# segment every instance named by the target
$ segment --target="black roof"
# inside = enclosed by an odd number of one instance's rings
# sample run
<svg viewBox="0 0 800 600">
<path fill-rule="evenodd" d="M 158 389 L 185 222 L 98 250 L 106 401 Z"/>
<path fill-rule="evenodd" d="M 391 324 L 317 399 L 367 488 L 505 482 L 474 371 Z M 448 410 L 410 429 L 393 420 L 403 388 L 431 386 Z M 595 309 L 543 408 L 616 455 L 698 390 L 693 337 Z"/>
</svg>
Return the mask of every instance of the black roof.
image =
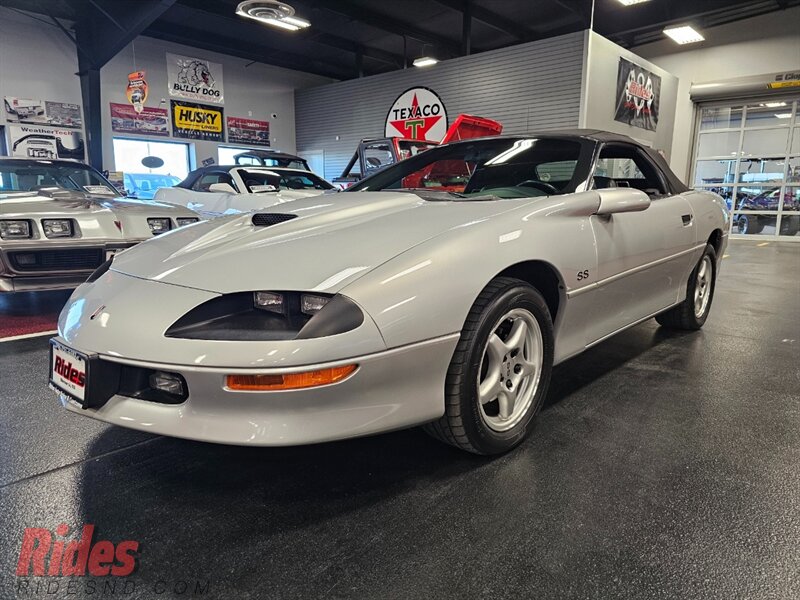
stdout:
<svg viewBox="0 0 800 600">
<path fill-rule="evenodd" d="M 246 155 L 256 156 L 262 158 L 267 158 L 294 159 L 304 161 L 303 158 L 296 155 L 275 150 L 261 149 L 254 149 L 250 150 L 246 150 L 234 156 L 236 157 Z"/>
</svg>

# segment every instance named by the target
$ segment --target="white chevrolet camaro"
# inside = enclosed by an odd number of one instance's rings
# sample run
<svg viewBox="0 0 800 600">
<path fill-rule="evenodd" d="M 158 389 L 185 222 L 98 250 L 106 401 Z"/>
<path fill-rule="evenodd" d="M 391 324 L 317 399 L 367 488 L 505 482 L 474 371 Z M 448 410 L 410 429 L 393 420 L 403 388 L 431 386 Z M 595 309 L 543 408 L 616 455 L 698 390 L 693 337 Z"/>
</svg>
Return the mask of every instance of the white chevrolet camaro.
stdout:
<svg viewBox="0 0 800 600">
<path fill-rule="evenodd" d="M 437 147 L 388 167 L 345 192 L 298 200 L 182 228 L 119 254 L 77 289 L 60 316 L 58 336 L 52 340 L 50 380 L 68 410 L 110 423 L 160 434 L 221 443 L 271 446 L 312 443 L 372 434 L 421 424 L 437 438 L 471 452 L 496 455 L 523 440 L 547 392 L 553 366 L 619 332 L 654 316 L 664 326 L 690 330 L 702 328 L 712 304 L 715 280 L 727 241 L 729 212 L 719 195 L 689 189 L 673 175 L 659 154 L 625 137 L 596 131 L 574 130 L 462 141 Z"/>
</svg>

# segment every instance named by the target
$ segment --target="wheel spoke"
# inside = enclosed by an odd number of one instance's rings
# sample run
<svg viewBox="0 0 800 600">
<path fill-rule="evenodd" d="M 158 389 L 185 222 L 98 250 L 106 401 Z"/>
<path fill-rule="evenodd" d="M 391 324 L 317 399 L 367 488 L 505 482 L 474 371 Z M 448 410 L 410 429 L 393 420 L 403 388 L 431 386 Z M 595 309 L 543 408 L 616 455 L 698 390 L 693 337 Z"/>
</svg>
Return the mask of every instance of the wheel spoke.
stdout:
<svg viewBox="0 0 800 600">
<path fill-rule="evenodd" d="M 516 319 L 513 324 L 507 340 L 505 341 L 505 345 L 509 352 L 510 351 L 517 350 L 522 351 L 528 334 L 528 324 L 522 319 Z"/>
<path fill-rule="evenodd" d="M 499 371 L 499 366 L 502 361 L 504 356 L 507 351 L 506 345 L 496 333 L 493 333 L 489 339 L 487 350 L 487 356 L 490 360 L 490 370 L 494 365 Z"/>
<path fill-rule="evenodd" d="M 497 396 L 499 407 L 499 417 L 502 419 L 508 419 L 512 415 L 514 406 L 514 395 L 505 390 L 501 390 L 500 394 Z"/>
<path fill-rule="evenodd" d="M 520 375 L 525 376 L 535 373 L 537 368 L 536 363 L 532 360 L 524 360 L 519 363 L 522 368 Z"/>
<path fill-rule="evenodd" d="M 501 386 L 502 380 L 500 376 L 500 371 L 499 366 L 490 370 L 486 377 L 479 387 L 479 400 L 481 404 L 486 404 L 496 399 L 501 391 Z"/>
</svg>

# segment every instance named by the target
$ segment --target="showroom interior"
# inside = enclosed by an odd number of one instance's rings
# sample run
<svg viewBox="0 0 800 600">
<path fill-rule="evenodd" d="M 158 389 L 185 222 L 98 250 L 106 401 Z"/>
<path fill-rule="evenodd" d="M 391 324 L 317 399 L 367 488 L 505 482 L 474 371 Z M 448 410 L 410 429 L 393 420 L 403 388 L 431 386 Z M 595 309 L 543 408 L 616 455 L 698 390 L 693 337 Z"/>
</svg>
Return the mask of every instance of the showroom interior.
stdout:
<svg viewBox="0 0 800 600">
<path fill-rule="evenodd" d="M 800 368 L 800 0 L 0 0 L 0 477 L 0 597 L 208 598 L 800 598 Z"/>
</svg>

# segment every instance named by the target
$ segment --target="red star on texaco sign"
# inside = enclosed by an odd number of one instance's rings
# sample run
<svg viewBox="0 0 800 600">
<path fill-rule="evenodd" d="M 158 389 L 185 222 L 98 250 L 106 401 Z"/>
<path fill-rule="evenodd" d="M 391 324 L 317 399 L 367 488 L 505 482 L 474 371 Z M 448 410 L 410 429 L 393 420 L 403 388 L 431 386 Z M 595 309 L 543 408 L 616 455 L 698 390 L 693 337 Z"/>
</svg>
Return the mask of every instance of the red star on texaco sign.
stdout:
<svg viewBox="0 0 800 600">
<path fill-rule="evenodd" d="M 441 119 L 441 116 L 436 116 L 424 117 L 420 112 L 419 106 L 416 94 L 414 94 L 410 109 L 410 117 L 407 119 L 390 121 L 390 124 L 405 138 L 422 140 L 426 139 L 426 132 L 430 129 Z"/>
</svg>

